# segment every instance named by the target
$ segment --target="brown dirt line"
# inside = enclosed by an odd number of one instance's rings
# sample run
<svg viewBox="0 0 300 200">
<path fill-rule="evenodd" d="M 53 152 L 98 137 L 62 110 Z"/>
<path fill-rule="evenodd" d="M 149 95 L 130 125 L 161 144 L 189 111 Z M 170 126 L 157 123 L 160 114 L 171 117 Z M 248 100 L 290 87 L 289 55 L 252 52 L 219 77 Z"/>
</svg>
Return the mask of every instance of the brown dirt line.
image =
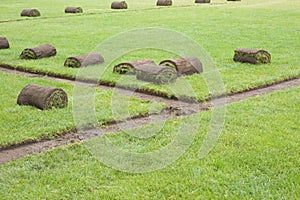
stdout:
<svg viewBox="0 0 300 200">
<path fill-rule="evenodd" d="M 37 77 L 42 78 L 48 80 L 53 80 L 65 82 L 72 84 L 82 85 L 83 86 L 98 87 L 105 90 L 111 90 L 113 89 L 118 90 L 119 93 L 126 95 L 134 96 L 151 102 L 161 102 L 165 103 L 170 106 L 173 104 L 177 105 L 179 101 L 183 104 L 188 104 L 195 101 L 195 99 L 189 98 L 184 99 L 184 98 L 179 99 L 175 96 L 168 97 L 168 95 L 163 93 L 157 93 L 145 90 L 145 89 L 134 88 L 128 87 L 118 86 L 111 82 L 107 82 L 101 81 L 98 84 L 97 81 L 89 80 L 82 80 L 66 76 L 53 73 L 48 73 L 26 69 L 17 66 L 13 66 L 5 64 L 0 64 L 0 70 L 9 73 L 13 73 L 24 76 L 31 77 Z M 233 92 L 214 97 L 211 97 L 203 101 L 198 101 L 199 103 L 203 102 L 207 102 L 212 100 L 221 98 L 226 95 L 227 96 L 232 96 L 237 94 L 259 89 L 283 83 L 292 80 L 300 78 L 300 75 L 294 77 L 290 77 L 282 80 L 276 81 L 263 85 L 245 89 L 241 91 Z"/>
<path fill-rule="evenodd" d="M 244 92 L 229 96 L 230 97 L 223 97 L 216 99 L 214 99 L 205 104 L 201 103 L 197 104 L 186 104 L 178 107 L 174 107 L 170 106 L 164 110 L 161 114 L 143 116 L 129 119 L 123 122 L 118 122 L 108 123 L 105 127 L 94 129 L 89 129 L 66 133 L 62 135 L 58 138 L 53 140 L 32 141 L 26 145 L 26 143 L 15 146 L 13 146 L 0 150 L 0 164 L 4 164 L 11 161 L 21 158 L 27 155 L 40 153 L 56 147 L 79 141 L 86 140 L 108 133 L 114 133 L 125 130 L 140 127 L 151 123 L 155 123 L 171 119 L 182 116 L 201 112 L 209 109 L 213 106 L 225 106 L 228 104 L 252 97 L 266 94 L 277 91 L 299 86 L 300 84 L 300 79 L 295 79 L 287 81 L 274 85 L 268 86 L 254 90 Z"/>
</svg>

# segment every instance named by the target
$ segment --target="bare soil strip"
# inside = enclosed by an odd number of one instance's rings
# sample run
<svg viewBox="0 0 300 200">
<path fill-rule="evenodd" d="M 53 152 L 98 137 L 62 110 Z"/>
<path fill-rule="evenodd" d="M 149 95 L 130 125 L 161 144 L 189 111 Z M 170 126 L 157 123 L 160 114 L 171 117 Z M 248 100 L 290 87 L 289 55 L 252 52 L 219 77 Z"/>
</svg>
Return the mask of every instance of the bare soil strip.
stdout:
<svg viewBox="0 0 300 200">
<path fill-rule="evenodd" d="M 52 140 L 32 141 L 26 145 L 26 143 L 18 145 L 7 147 L 3 149 L 0 149 L 0 165 L 23 157 L 27 155 L 40 153 L 56 147 L 62 146 L 67 144 L 89 139 L 108 133 L 113 133 L 143 126 L 151 123 L 155 123 L 186 115 L 189 115 L 207 110 L 212 106 L 225 106 L 228 104 L 252 97 L 266 94 L 298 86 L 300 85 L 300 79 L 294 79 L 261 88 L 232 95 L 228 97 L 223 97 L 212 100 L 206 103 L 190 104 L 183 102 L 177 102 L 173 104 L 174 100 L 168 100 L 158 97 L 150 97 L 158 101 L 160 100 L 169 102 L 169 107 L 162 111 L 160 114 L 147 116 L 141 116 L 137 118 L 132 118 L 122 122 L 114 122 L 100 128 L 83 130 L 65 133 L 61 135 L 56 139 Z M 138 94 L 144 96 L 144 94 Z M 146 94 L 147 98 L 149 98 Z"/>
</svg>

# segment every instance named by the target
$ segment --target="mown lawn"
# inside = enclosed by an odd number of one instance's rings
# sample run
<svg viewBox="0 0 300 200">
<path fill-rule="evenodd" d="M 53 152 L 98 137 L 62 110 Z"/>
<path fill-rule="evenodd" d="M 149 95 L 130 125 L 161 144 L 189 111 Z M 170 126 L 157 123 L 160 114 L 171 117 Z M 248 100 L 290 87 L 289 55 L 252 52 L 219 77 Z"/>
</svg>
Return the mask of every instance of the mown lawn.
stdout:
<svg viewBox="0 0 300 200">
<path fill-rule="evenodd" d="M 41 4 L 44 8 L 48 9 L 50 18 L 44 17 L 32 20 L 13 21 L 0 24 L 0 35 L 6 36 L 11 43 L 11 50 L 0 50 L 0 63 L 6 64 L 36 71 L 40 71 L 52 74 L 74 77 L 78 76 L 78 69 L 71 69 L 63 67 L 64 61 L 67 57 L 91 52 L 97 50 L 106 58 L 120 49 L 115 49 L 113 45 L 103 49 L 96 49 L 99 45 L 113 36 L 137 29 L 150 28 L 161 28 L 176 31 L 190 38 L 206 51 L 213 61 L 222 78 L 220 82 L 224 84 L 225 90 L 229 93 L 241 91 L 293 77 L 299 77 L 300 72 L 299 65 L 299 40 L 300 24 L 299 19 L 300 2 L 295 0 L 285 1 L 253 0 L 249 1 L 233 2 L 223 4 L 203 5 L 198 5 L 185 1 L 180 1 L 177 6 L 166 8 L 156 8 L 152 2 L 142 3 L 135 1 L 129 2 L 132 7 L 142 8 L 141 10 L 135 9 L 124 11 L 111 11 L 109 6 L 102 10 L 93 14 L 85 14 L 78 16 L 68 17 L 62 13 L 58 14 L 58 8 L 70 4 L 63 0 L 52 6 Z M 168 96 L 187 96 L 185 89 L 174 92 L 174 88 L 180 88 L 182 83 L 190 85 L 195 93 L 188 96 L 194 96 L 199 100 L 205 100 L 214 92 L 207 88 L 207 74 L 214 76 L 214 72 L 208 66 L 204 66 L 205 73 L 201 75 L 194 75 L 179 79 L 178 83 L 166 86 L 161 86 L 153 84 L 145 84 L 132 76 L 123 77 L 112 73 L 113 64 L 124 61 L 131 61 L 144 58 L 151 58 L 158 62 L 164 59 L 176 57 L 187 52 L 169 52 L 159 49 L 140 49 L 140 50 L 128 52 L 105 64 L 80 70 L 87 73 L 81 78 L 92 79 L 100 79 L 101 83 L 114 84 L 129 87 L 139 87 L 151 92 Z M 233 50 L 240 47 L 261 48 L 270 52 L 272 56 L 272 63 L 264 65 L 251 65 L 232 62 Z M 25 61 L 17 58 L 24 48 L 37 46 L 45 43 L 50 43 L 56 47 L 58 52 L 57 56 L 47 59 Z M 90 9 L 99 7 L 111 3 L 106 1 L 98 5 L 93 1 L 80 2 Z M 119 41 L 117 36 L 112 43 L 123 44 L 125 49 L 127 40 L 123 38 Z M 10 7 L 17 3 L 18 7 L 30 6 L 29 2 L 22 4 L 10 1 Z M 2 15 L 2 18 L 7 19 L 13 14 Z M 174 37 L 174 46 L 179 45 L 183 46 L 186 44 L 176 44 L 176 37 Z M 39 5 L 37 1 L 33 1 L 35 5 Z M 221 3 L 225 1 L 217 1 L 214 3 Z M 178 7 L 182 5 L 190 5 L 185 7 Z M 143 40 L 143 36 L 136 38 Z M 52 19 L 51 16 L 59 16 Z M 90 76 L 91 73 L 98 76 Z"/>
<path fill-rule="evenodd" d="M 0 91 L 1 95 L 0 116 L 0 146 L 4 146 L 19 143 L 23 141 L 45 138 L 50 138 L 62 132 L 76 128 L 76 124 L 74 120 L 73 103 L 74 98 L 73 94 L 74 86 L 70 84 L 54 81 L 45 80 L 40 78 L 31 78 L 0 72 Z M 127 117 L 154 112 L 159 112 L 165 105 L 157 103 L 152 103 L 132 97 L 123 96 L 112 91 L 107 91 L 99 89 L 95 89 L 91 94 L 95 95 L 94 100 L 94 104 L 95 106 L 93 110 L 97 119 L 100 124 L 114 120 L 123 120 Z M 26 85 L 31 83 L 36 84 L 62 88 L 67 92 L 69 100 L 69 104 L 67 108 L 42 111 L 34 107 L 28 106 L 19 106 L 17 103 L 17 98 L 19 93 Z M 81 124 L 77 124 L 81 126 L 91 126 L 93 121 L 86 119 L 85 121 L 81 120 Z M 81 118 L 87 118 L 90 113 L 81 112 Z M 77 90 L 79 91 L 87 89 L 87 88 L 76 86 Z M 85 99 L 89 99 L 87 94 L 86 96 L 81 96 Z M 81 100 L 77 100 L 78 104 L 84 102 Z M 114 105 L 112 105 L 112 100 L 114 100 Z M 90 101 L 85 102 L 90 104 Z M 84 109 L 86 107 L 82 105 Z"/>
<path fill-rule="evenodd" d="M 0 166 L 0 193 L 3 199 L 17 198 L 32 199 L 46 198 L 55 199 L 89 198 L 94 199 L 220 199 L 300 199 L 299 173 L 300 129 L 299 107 L 300 101 L 299 95 L 300 87 L 295 88 L 241 101 L 227 106 L 227 113 L 223 133 L 217 142 L 213 150 L 206 157 L 199 159 L 198 155 L 210 121 L 211 111 L 183 118 L 189 121 L 199 121 L 200 127 L 197 132 L 193 143 L 187 151 L 177 161 L 163 169 L 147 173 L 133 174 L 111 169 L 100 162 L 86 149 L 84 144 L 79 143 L 55 149 L 39 155 L 31 156 Z M 135 137 L 138 135 L 147 134 L 157 126 L 149 126 L 135 130 L 106 136 L 116 146 L 130 152 L 149 152 L 161 148 L 170 142 L 176 134 L 180 119 L 175 119 L 167 122 L 161 131 L 147 139 Z"/>
</svg>

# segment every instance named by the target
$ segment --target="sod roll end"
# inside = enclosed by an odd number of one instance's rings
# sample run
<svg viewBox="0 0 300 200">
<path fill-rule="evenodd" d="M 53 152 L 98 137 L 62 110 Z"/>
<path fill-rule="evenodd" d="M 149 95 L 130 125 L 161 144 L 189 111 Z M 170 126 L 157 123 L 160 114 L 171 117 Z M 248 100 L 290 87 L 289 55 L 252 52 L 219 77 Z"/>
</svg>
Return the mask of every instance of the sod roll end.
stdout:
<svg viewBox="0 0 300 200">
<path fill-rule="evenodd" d="M 22 51 L 19 57 L 21 58 L 19 59 L 38 59 L 48 57 L 55 56 L 57 52 L 55 47 L 49 44 L 45 44 L 40 46 L 32 48 L 27 48 Z"/>
<path fill-rule="evenodd" d="M 162 66 L 154 64 L 147 64 L 139 66 L 139 68 L 136 72 L 136 76 L 138 80 L 139 80 L 156 83 L 157 84 L 167 84 L 175 82 L 177 78 L 177 72 L 173 68 L 166 66 Z"/>
<path fill-rule="evenodd" d="M 36 9 L 24 9 L 23 11 L 22 9 L 21 16 L 24 17 L 37 17 L 41 16 L 40 12 Z"/>
<path fill-rule="evenodd" d="M 80 7 L 66 7 L 65 9 L 65 13 L 83 13 L 83 9 Z"/>
<path fill-rule="evenodd" d="M 159 6 L 171 6 L 172 4 L 172 0 L 157 0 L 157 1 L 156 5 Z"/>
<path fill-rule="evenodd" d="M 17 104 L 22 105 L 34 106 L 42 110 L 46 110 L 56 108 L 63 108 L 68 106 L 68 99 L 67 95 L 65 91 L 59 88 L 53 88 L 48 86 L 44 86 L 33 84 L 29 84 L 23 88 L 19 95 L 18 94 Z"/>
<path fill-rule="evenodd" d="M 264 50 L 253 49 L 249 48 L 239 48 L 234 51 L 234 55 L 233 60 L 236 62 L 248 63 L 253 64 L 261 64 L 270 63 L 271 61 L 271 54 L 268 52 Z"/>
<path fill-rule="evenodd" d="M 0 49 L 6 49 L 10 48 L 10 46 L 8 40 L 4 37 L 0 37 Z"/>
<path fill-rule="evenodd" d="M 111 3 L 111 9 L 127 9 L 128 7 L 127 3 L 124 1 L 115 1 Z"/>
</svg>

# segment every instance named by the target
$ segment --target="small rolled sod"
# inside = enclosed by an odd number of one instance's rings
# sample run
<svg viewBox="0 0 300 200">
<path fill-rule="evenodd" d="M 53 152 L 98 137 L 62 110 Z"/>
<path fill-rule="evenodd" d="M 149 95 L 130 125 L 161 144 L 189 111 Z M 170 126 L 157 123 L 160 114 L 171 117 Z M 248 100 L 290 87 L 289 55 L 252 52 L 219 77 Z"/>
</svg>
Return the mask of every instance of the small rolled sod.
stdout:
<svg viewBox="0 0 300 200">
<path fill-rule="evenodd" d="M 25 86 L 22 90 L 18 96 L 17 103 L 20 105 L 24 105 L 33 106 L 38 108 L 42 110 L 44 110 L 56 108 L 63 108 L 68 106 L 68 97 L 65 91 L 59 88 L 55 88 L 47 86 L 43 86 L 34 84 L 30 84 L 26 86 Z"/>
<path fill-rule="evenodd" d="M 127 3 L 124 1 L 119 1 L 121 2 L 117 1 L 113 1 L 115 2 L 112 2 L 111 7 L 111 9 L 127 9 L 128 7 Z"/>
<path fill-rule="evenodd" d="M 175 82 L 177 78 L 177 74 L 176 70 L 170 67 L 166 66 L 162 66 L 154 64 L 148 64 L 140 66 L 139 65 L 139 69 L 137 69 L 136 74 L 137 79 L 139 80 L 156 83 L 159 84 L 166 84 Z"/>
<path fill-rule="evenodd" d="M 270 63 L 271 61 L 271 57 L 270 53 L 264 50 L 253 49 L 247 48 L 239 48 L 234 51 L 234 55 L 233 60 L 237 62 L 248 63 L 255 64 L 259 64 Z"/>
<path fill-rule="evenodd" d="M 20 58 L 23 59 L 36 59 L 48 57 L 55 56 L 56 54 L 56 48 L 53 46 L 49 44 L 46 44 L 32 48 L 27 48 L 22 51 L 20 55 Z"/>
<path fill-rule="evenodd" d="M 68 57 L 65 62 L 64 65 L 65 66 L 67 67 L 78 68 L 93 65 L 99 64 L 104 62 L 104 59 L 100 54 L 96 53 L 92 53 L 90 54 L 83 55 L 72 57 Z"/>
<path fill-rule="evenodd" d="M 172 0 L 157 0 L 157 1 L 156 5 L 159 6 L 171 6 L 172 4 Z"/>
<path fill-rule="evenodd" d="M 0 49 L 8 49 L 10 46 L 8 41 L 7 38 L 3 37 L 0 37 Z"/>
<path fill-rule="evenodd" d="M 154 64 L 156 63 L 152 60 L 150 59 L 142 59 L 132 62 L 125 62 L 118 64 L 114 66 L 113 71 L 114 73 L 123 74 L 128 74 L 126 75 L 132 74 L 136 74 L 136 71 L 139 67 L 140 66 L 147 64 Z"/>
<path fill-rule="evenodd" d="M 65 9 L 65 13 L 83 13 L 83 9 L 80 7 L 66 7 Z"/>
<path fill-rule="evenodd" d="M 210 3 L 212 1 L 208 0 L 195 0 L 195 3 Z"/>
<path fill-rule="evenodd" d="M 189 56 L 187 57 L 181 58 L 177 58 L 166 60 L 161 61 L 159 64 L 160 65 L 168 66 L 173 68 L 177 71 L 178 75 L 179 76 L 186 75 L 190 75 L 196 73 L 202 73 L 203 71 L 202 63 L 201 62 L 197 57 L 193 56 Z"/>
<path fill-rule="evenodd" d="M 40 12 L 36 9 L 24 9 L 23 11 L 22 9 L 21 16 L 24 17 L 37 17 L 41 16 Z"/>
</svg>

